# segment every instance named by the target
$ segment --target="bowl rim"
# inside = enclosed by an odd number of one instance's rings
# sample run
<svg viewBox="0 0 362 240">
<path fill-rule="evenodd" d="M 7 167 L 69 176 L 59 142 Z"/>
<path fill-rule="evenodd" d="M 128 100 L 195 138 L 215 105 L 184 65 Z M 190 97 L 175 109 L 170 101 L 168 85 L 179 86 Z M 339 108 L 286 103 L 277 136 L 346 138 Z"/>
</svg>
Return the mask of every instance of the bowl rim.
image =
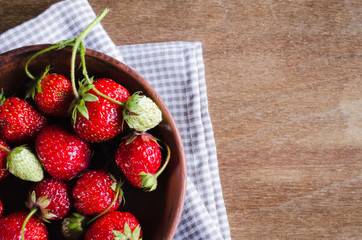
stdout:
<svg viewBox="0 0 362 240">
<path fill-rule="evenodd" d="M 177 206 L 179 206 L 174 219 L 175 221 L 167 235 L 165 236 L 167 240 L 172 240 L 180 223 L 181 218 L 184 208 L 186 194 L 187 184 L 187 171 L 186 156 L 184 147 L 182 139 L 179 130 L 173 117 L 170 111 L 167 106 L 163 100 L 157 92 L 151 85 L 148 81 L 130 67 L 117 59 L 104 53 L 90 48 L 86 48 L 86 57 L 91 57 L 106 62 L 112 66 L 127 74 L 133 78 L 139 80 L 139 84 L 146 88 L 154 90 L 148 94 L 151 99 L 156 99 L 162 106 L 164 110 L 163 114 L 166 116 L 178 147 L 177 146 L 178 152 L 177 154 L 180 160 L 180 165 L 181 173 L 183 180 L 180 184 L 181 184 L 181 191 L 180 195 L 177 199 Z M 37 52 L 45 48 L 52 46 L 54 44 L 35 44 L 33 45 L 28 45 L 6 51 L 0 54 L 0 59 L 6 57 L 13 56 L 21 53 L 28 52 Z M 65 47 L 61 49 L 71 51 L 72 47 Z"/>
</svg>

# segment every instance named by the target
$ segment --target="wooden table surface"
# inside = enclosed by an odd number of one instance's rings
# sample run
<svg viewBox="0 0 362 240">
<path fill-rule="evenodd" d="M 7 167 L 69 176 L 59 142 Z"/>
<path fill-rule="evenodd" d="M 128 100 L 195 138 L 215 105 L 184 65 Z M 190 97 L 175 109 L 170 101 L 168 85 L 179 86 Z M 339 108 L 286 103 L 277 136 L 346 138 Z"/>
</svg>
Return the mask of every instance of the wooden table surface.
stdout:
<svg viewBox="0 0 362 240">
<path fill-rule="evenodd" d="M 362 239 L 362 10 L 362 0 L 297 0 L 293 1 L 271 0 L 206 0 L 144 1 L 88 0 L 97 14 L 107 7 L 112 10 L 101 23 L 117 45 L 153 42 L 178 41 L 202 41 L 203 46 L 210 114 L 212 120 L 217 147 L 220 173 L 226 207 L 233 239 Z M 0 33 L 36 16 L 56 1 L 21 0 L 1 0 L 0 15 Z"/>
</svg>

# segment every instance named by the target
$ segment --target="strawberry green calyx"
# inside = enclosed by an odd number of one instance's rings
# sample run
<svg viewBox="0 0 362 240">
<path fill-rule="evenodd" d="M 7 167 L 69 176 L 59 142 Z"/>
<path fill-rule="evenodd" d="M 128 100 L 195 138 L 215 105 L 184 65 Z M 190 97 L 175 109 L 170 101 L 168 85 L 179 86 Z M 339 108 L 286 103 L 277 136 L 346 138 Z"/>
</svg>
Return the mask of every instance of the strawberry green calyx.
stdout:
<svg viewBox="0 0 362 240">
<path fill-rule="evenodd" d="M 35 191 L 32 191 L 29 195 L 28 202 L 27 200 L 26 205 L 30 210 L 34 209 L 38 209 L 41 211 L 41 215 L 43 220 L 46 221 L 49 219 L 51 219 L 56 217 L 58 216 L 50 212 L 50 209 L 47 209 L 47 208 L 51 202 L 51 198 L 48 198 L 48 196 L 42 196 L 38 198 L 36 198 L 36 194 Z"/>
<path fill-rule="evenodd" d="M 27 85 L 29 88 L 25 96 L 25 98 L 30 98 L 30 96 L 33 100 L 35 97 L 35 93 L 38 92 L 38 93 L 42 93 L 41 85 L 41 81 L 48 73 L 50 69 L 50 65 L 48 65 L 45 69 L 44 71 L 39 78 L 31 82 Z"/>
<path fill-rule="evenodd" d="M 6 99 L 4 94 L 4 90 L 2 88 L 0 91 L 0 106 L 3 105 L 3 104 Z"/>
<path fill-rule="evenodd" d="M 162 173 L 168 164 L 170 158 L 171 152 L 170 148 L 169 147 L 166 143 L 162 141 L 165 146 L 166 146 L 167 152 L 167 156 L 163 165 L 157 172 L 157 173 L 153 175 L 153 174 L 142 172 L 138 174 L 142 177 L 140 177 L 141 185 L 141 187 L 144 191 L 149 192 L 154 191 L 157 187 L 157 180 L 158 176 Z"/>
<path fill-rule="evenodd" d="M 85 54 L 86 50 L 83 42 L 81 42 L 79 52 L 79 54 L 81 58 L 82 73 L 85 78 L 84 81 L 85 79 L 90 86 L 91 84 L 91 87 L 96 94 L 108 100 L 121 106 L 122 106 L 125 104 L 110 97 L 109 97 L 101 92 L 96 88 L 92 85 L 93 79 L 93 77 L 89 77 L 86 66 Z"/>
<path fill-rule="evenodd" d="M 89 119 L 89 114 L 86 106 L 85 105 L 86 102 L 97 101 L 98 97 L 93 94 L 87 92 L 95 86 L 91 83 L 87 83 L 83 78 L 83 80 L 79 82 L 78 96 L 80 97 L 74 99 L 73 103 L 71 105 L 70 109 L 72 109 L 72 117 L 73 123 L 75 123 L 77 116 L 78 112 L 82 115 L 87 119 Z"/>
<path fill-rule="evenodd" d="M 83 239 L 83 237 L 85 233 L 87 219 L 84 215 L 77 213 L 73 213 L 72 216 L 65 218 L 62 222 L 61 227 L 61 231 L 64 237 L 69 240 L 78 240 Z"/>
<path fill-rule="evenodd" d="M 7 167 L 12 174 L 21 179 L 28 181 L 38 182 L 42 180 L 44 177 L 42 166 L 36 155 L 30 151 L 26 146 L 20 146 L 13 149 L 10 153 L 7 159 Z"/>
<path fill-rule="evenodd" d="M 159 147 L 158 141 L 160 141 L 160 140 L 148 133 L 146 132 L 134 131 L 130 133 L 122 138 L 122 140 L 125 140 L 126 138 L 126 145 L 131 144 L 139 135 L 142 139 L 142 140 L 147 142 L 150 141 L 154 141 Z"/>
<path fill-rule="evenodd" d="M 132 231 L 128 223 L 126 222 L 124 226 L 123 234 L 121 231 L 118 231 L 114 230 L 111 232 L 113 232 L 115 236 L 114 235 L 114 240 L 141 240 L 143 239 L 138 237 L 140 237 L 141 229 L 140 225 L 139 225 Z"/>
<path fill-rule="evenodd" d="M 124 106 L 123 115 L 124 120 L 126 121 L 130 128 L 132 128 L 138 131 L 144 132 L 157 126 L 162 120 L 162 112 L 154 102 L 149 98 L 143 95 L 140 95 L 141 92 L 135 92 L 128 100 Z"/>
<path fill-rule="evenodd" d="M 141 184 L 141 188 L 145 191 L 149 192 L 154 191 L 157 187 L 157 177 L 155 177 L 155 175 L 148 173 L 142 172 L 139 175 L 142 177 L 140 178 Z"/>
</svg>

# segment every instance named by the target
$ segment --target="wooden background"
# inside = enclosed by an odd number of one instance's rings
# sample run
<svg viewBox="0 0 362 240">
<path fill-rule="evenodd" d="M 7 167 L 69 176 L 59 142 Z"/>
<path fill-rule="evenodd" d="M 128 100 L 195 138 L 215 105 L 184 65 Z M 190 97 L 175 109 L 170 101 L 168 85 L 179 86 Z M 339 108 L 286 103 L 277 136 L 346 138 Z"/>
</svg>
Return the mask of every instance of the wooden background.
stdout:
<svg viewBox="0 0 362 240">
<path fill-rule="evenodd" d="M 297 0 L 293 1 L 271 0 L 206 0 L 142 1 L 88 0 L 97 14 L 107 6 L 113 11 L 101 22 L 117 45 L 153 42 L 176 41 L 202 41 L 203 47 L 210 112 L 217 146 L 221 181 L 233 239 L 362 239 L 362 50 L 362 0 Z M 0 33 L 36 16 L 56 1 L 22 0 L 1 0 L 0 15 Z"/>
</svg>

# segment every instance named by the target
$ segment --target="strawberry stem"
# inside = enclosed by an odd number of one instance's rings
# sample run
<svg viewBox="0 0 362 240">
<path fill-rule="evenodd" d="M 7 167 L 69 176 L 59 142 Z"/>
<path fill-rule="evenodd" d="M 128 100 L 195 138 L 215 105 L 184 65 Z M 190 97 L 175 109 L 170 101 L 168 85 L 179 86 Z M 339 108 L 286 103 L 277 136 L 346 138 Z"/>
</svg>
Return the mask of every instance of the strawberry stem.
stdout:
<svg viewBox="0 0 362 240">
<path fill-rule="evenodd" d="M 92 84 L 92 80 L 89 78 L 88 73 L 86 68 L 85 53 L 85 48 L 83 42 L 82 42 L 80 46 L 80 53 L 82 69 L 83 74 L 85 78 L 88 83 L 88 84 Z M 92 88 L 96 94 L 97 93 L 100 96 L 107 99 L 108 100 L 122 106 L 125 104 L 114 99 L 109 97 L 101 92 L 93 86 Z"/>
<path fill-rule="evenodd" d="M 38 56 L 44 53 L 58 48 L 58 49 L 62 48 L 66 46 L 71 46 L 74 42 L 75 38 L 71 38 L 73 39 L 65 40 L 57 44 L 53 45 L 38 52 L 31 56 L 28 60 L 25 65 L 25 71 L 28 77 L 35 81 L 37 78 L 29 72 L 28 67 L 31 61 L 37 57 Z"/>
<path fill-rule="evenodd" d="M 9 153 L 12 151 L 8 148 L 0 144 L 0 148 L 1 148 Z"/>
<path fill-rule="evenodd" d="M 24 221 L 24 222 L 21 229 L 21 239 L 24 240 L 25 240 L 25 232 L 24 234 L 25 227 L 30 218 L 37 212 L 38 208 L 34 208 L 28 215 Z"/>
<path fill-rule="evenodd" d="M 82 69 L 82 72 L 85 78 L 88 83 L 88 84 L 92 84 L 92 80 L 89 78 L 86 66 L 85 56 L 85 52 L 86 50 L 84 44 L 84 42 L 82 42 L 80 48 L 80 53 Z"/>
<path fill-rule="evenodd" d="M 71 81 L 73 92 L 76 98 L 79 98 L 79 95 L 76 87 L 75 80 L 75 66 L 76 54 L 79 49 L 80 45 L 83 44 L 84 39 L 89 32 L 91 31 L 94 26 L 100 22 L 109 11 L 109 9 L 107 8 L 103 10 L 101 14 L 96 17 L 83 31 L 78 37 L 76 37 L 73 47 L 71 59 Z"/>
<path fill-rule="evenodd" d="M 156 179 L 164 170 L 168 164 L 169 160 L 170 160 L 171 152 L 170 147 L 169 149 L 168 143 L 167 145 L 164 141 L 160 140 L 166 147 L 167 151 L 167 156 L 163 165 L 154 176 L 155 176 Z"/>
<path fill-rule="evenodd" d="M 166 146 L 167 150 L 167 156 L 165 161 L 163 165 L 156 174 L 152 175 L 154 174 L 144 172 L 140 172 L 139 175 L 141 176 L 139 180 L 140 182 L 141 180 L 141 186 L 140 186 L 144 191 L 149 192 L 154 191 L 157 187 L 157 180 L 158 176 L 162 173 L 168 164 L 170 158 L 171 152 L 169 146 L 163 141 L 162 141 L 165 146 Z"/>
<path fill-rule="evenodd" d="M 108 212 L 110 208 L 114 205 L 122 191 L 121 188 L 121 187 L 124 183 L 125 181 L 120 180 L 117 184 L 116 189 L 116 194 L 110 205 L 101 213 L 93 218 L 89 221 L 86 223 L 89 224 L 93 222 Z M 122 197 L 123 199 L 123 194 Z"/>
</svg>

